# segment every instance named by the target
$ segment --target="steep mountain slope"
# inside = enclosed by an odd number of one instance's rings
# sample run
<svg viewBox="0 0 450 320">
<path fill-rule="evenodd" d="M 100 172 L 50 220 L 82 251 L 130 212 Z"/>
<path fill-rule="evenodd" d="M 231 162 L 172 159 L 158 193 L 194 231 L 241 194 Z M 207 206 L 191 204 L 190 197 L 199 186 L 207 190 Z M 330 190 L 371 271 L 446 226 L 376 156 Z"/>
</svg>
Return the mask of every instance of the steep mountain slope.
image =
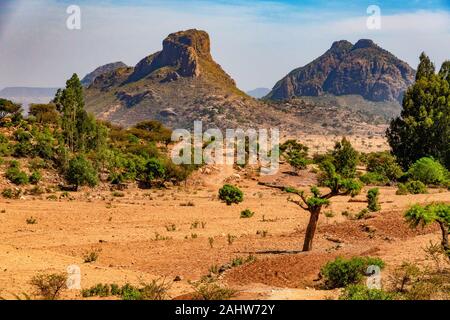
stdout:
<svg viewBox="0 0 450 320">
<path fill-rule="evenodd" d="M 338 96 L 345 95 L 360 95 L 369 101 L 400 101 L 407 87 L 414 82 L 415 71 L 406 63 L 400 60 L 389 52 L 381 48 L 372 41 L 363 39 L 359 41 L 354 45 L 347 41 L 336 41 L 326 53 L 306 66 L 294 70 L 277 83 L 267 98 L 275 100 L 285 100 L 293 97 L 310 96 L 321 96 L 327 93 Z"/>
</svg>

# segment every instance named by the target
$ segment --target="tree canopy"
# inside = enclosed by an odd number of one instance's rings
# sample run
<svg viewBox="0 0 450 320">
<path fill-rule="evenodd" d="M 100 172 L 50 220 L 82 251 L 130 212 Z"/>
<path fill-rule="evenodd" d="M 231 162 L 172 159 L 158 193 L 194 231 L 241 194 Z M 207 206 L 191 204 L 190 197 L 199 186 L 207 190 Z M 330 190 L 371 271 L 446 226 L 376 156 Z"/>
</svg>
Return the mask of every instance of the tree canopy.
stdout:
<svg viewBox="0 0 450 320">
<path fill-rule="evenodd" d="M 448 168 L 450 168 L 450 61 L 446 61 L 442 66 L 440 71 L 436 74 L 434 65 L 430 60 L 428 56 L 423 53 L 420 58 L 420 62 L 417 73 L 415 84 L 409 88 L 405 94 L 403 101 L 403 109 L 400 116 L 392 121 L 390 127 L 387 132 L 387 137 L 390 145 L 398 160 L 405 170 L 409 168 L 414 162 L 423 157 L 432 157 L 442 163 Z"/>
</svg>

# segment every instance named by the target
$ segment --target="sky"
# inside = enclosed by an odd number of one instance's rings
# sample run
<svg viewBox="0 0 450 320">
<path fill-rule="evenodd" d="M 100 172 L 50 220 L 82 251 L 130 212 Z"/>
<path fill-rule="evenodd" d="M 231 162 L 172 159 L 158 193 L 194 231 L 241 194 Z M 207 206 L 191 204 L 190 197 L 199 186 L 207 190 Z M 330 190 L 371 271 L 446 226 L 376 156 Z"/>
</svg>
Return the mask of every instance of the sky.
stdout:
<svg viewBox="0 0 450 320">
<path fill-rule="evenodd" d="M 172 32 L 194 28 L 204 30 L 210 33 L 213 57 L 236 81 L 241 90 L 249 90 L 259 87 L 272 88 L 276 82 L 293 69 L 307 64 L 325 52 L 337 40 L 348 40 L 354 43 L 361 38 L 369 38 L 415 68 L 421 51 L 425 51 L 438 66 L 445 60 L 450 59 L 450 0 L 411 0 L 407 1 L 379 0 L 360 1 L 356 0 L 268 0 L 103 0 L 97 1 L 75 0 L 0 0 L 0 88 L 9 86 L 60 87 L 75 72 L 82 77 L 100 65 L 121 60 L 132 67 L 146 56 L 161 49 L 163 39 Z M 69 30 L 65 23 L 70 16 L 66 11 L 71 4 L 81 8 L 81 30 Z M 376 30 L 367 28 L 368 8 L 371 4 L 380 7 L 381 28 Z"/>
</svg>

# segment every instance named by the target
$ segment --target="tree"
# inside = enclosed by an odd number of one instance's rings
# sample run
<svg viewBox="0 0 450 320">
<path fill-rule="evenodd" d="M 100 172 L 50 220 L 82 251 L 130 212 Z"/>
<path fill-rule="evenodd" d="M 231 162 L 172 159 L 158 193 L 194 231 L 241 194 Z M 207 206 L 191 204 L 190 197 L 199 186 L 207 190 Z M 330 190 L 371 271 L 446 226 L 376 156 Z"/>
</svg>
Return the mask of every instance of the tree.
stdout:
<svg viewBox="0 0 450 320">
<path fill-rule="evenodd" d="M 395 155 L 404 169 L 406 170 L 417 160 L 424 157 L 433 157 L 450 169 L 450 79 L 449 75 L 450 65 L 448 61 L 443 64 L 439 74 L 435 74 L 435 69 L 429 58 L 422 53 L 419 65 L 415 84 L 410 87 L 405 94 L 403 101 L 403 109 L 400 116 L 392 121 L 387 132 L 388 141 Z"/>
<path fill-rule="evenodd" d="M 338 196 L 345 196 L 349 195 L 353 197 L 360 193 L 362 187 L 361 183 L 354 179 L 348 178 L 344 178 L 341 174 L 337 173 L 336 167 L 330 161 L 326 161 L 321 164 L 322 176 L 322 185 L 330 189 L 330 191 L 323 195 L 317 186 L 313 186 L 310 190 L 310 196 L 306 195 L 304 191 L 292 187 L 278 186 L 262 183 L 261 184 L 270 187 L 279 189 L 291 194 L 298 196 L 298 199 L 289 198 L 288 201 L 294 203 L 310 213 L 310 219 L 306 231 L 303 247 L 303 251 L 311 251 L 313 247 L 313 242 L 320 215 L 323 207 L 329 206 L 331 198 Z"/>
<path fill-rule="evenodd" d="M 238 188 L 232 185 L 226 184 L 219 191 L 219 199 L 225 202 L 227 205 L 238 204 L 243 201 L 244 195 L 242 191 Z"/>
<path fill-rule="evenodd" d="M 68 167 L 66 175 L 66 178 L 68 182 L 74 185 L 78 188 L 79 186 L 88 185 L 92 187 L 96 186 L 98 183 L 98 173 L 93 167 L 90 161 L 88 161 L 83 155 L 79 155 L 69 161 Z"/>
<path fill-rule="evenodd" d="M 349 141 L 344 137 L 341 141 L 336 143 L 333 151 L 331 154 L 333 158 L 333 163 L 336 169 L 336 172 L 341 175 L 345 178 L 354 178 L 356 174 L 356 169 L 358 162 L 358 152 L 354 149 Z"/>
<path fill-rule="evenodd" d="M 152 158 L 147 162 L 146 167 L 146 179 L 149 184 L 156 180 L 161 187 L 164 183 L 164 181 L 166 173 L 166 169 L 163 163 L 160 159 L 154 158 Z"/>
<path fill-rule="evenodd" d="M 59 120 L 59 113 L 57 112 L 56 105 L 52 103 L 48 103 L 50 104 L 32 104 L 30 105 L 29 114 L 35 117 L 37 122 L 42 123 L 48 123 L 57 124 Z"/>
<path fill-rule="evenodd" d="M 12 101 L 5 99 L 0 98 L 0 119 L 2 119 L 8 116 L 16 113 L 20 111 L 22 105 L 14 103 Z"/>
<path fill-rule="evenodd" d="M 306 168 L 308 163 L 307 157 L 308 155 L 308 147 L 300 143 L 295 140 L 288 140 L 280 146 L 280 151 L 284 157 L 288 162 L 296 171 L 301 170 Z"/>
<path fill-rule="evenodd" d="M 442 242 L 441 240 L 442 247 L 446 254 L 450 258 L 450 249 L 449 238 L 448 236 L 450 232 L 450 205 L 442 203 L 434 203 L 424 207 L 419 205 L 415 205 L 406 212 L 405 215 L 406 220 L 410 223 L 413 228 L 417 228 L 419 225 L 426 226 L 433 223 L 437 223 L 441 229 L 442 235 Z"/>
</svg>

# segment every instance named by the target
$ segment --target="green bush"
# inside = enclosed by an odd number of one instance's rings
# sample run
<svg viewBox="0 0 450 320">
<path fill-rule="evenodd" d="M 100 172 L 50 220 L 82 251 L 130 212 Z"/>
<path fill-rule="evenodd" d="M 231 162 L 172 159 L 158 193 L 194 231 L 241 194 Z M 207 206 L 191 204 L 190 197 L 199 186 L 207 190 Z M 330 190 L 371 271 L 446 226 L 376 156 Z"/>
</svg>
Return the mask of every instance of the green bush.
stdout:
<svg viewBox="0 0 450 320">
<path fill-rule="evenodd" d="M 397 181 L 404 174 L 400 166 L 397 162 L 395 157 L 388 152 L 379 152 L 377 153 L 372 153 L 368 155 L 367 164 L 367 171 L 370 173 L 375 173 L 386 178 L 389 181 Z"/>
<path fill-rule="evenodd" d="M 425 194 L 428 192 L 427 189 L 426 185 L 420 181 L 410 181 L 405 184 L 405 186 L 409 193 L 414 194 Z"/>
<path fill-rule="evenodd" d="M 448 172 L 439 162 L 431 158 L 425 158 L 420 159 L 412 165 L 408 172 L 410 179 L 422 182 L 426 185 L 439 185 L 443 183 L 447 180 L 447 176 Z"/>
<path fill-rule="evenodd" d="M 219 191 L 219 199 L 223 201 L 228 205 L 237 204 L 243 201 L 243 196 L 244 198 L 243 192 L 238 188 L 234 186 L 227 184 L 226 183 Z"/>
<path fill-rule="evenodd" d="M 42 176 L 40 172 L 39 171 L 35 171 L 30 175 L 29 180 L 29 182 L 34 185 L 39 183 L 42 178 Z"/>
<path fill-rule="evenodd" d="M 68 182 L 78 187 L 79 186 L 88 185 L 92 187 L 96 186 L 98 183 L 98 173 L 93 167 L 90 161 L 87 160 L 83 155 L 79 155 L 69 161 L 68 169 L 66 173 L 66 178 Z"/>
<path fill-rule="evenodd" d="M 379 189 L 377 188 L 372 188 L 374 189 L 370 189 L 367 194 L 368 205 L 368 209 L 372 212 L 376 212 L 381 210 L 381 208 L 379 202 Z"/>
<path fill-rule="evenodd" d="M 341 300 L 394 300 L 395 296 L 394 294 L 382 290 L 376 289 L 370 289 L 366 286 L 362 285 L 350 285 L 345 288 L 343 292 L 339 298 Z"/>
<path fill-rule="evenodd" d="M 16 167 L 12 167 L 8 169 L 6 173 L 6 178 L 16 185 L 24 185 L 28 184 L 29 180 L 27 174 Z"/>
<path fill-rule="evenodd" d="M 21 196 L 22 192 L 22 190 L 18 189 L 19 190 L 14 190 L 9 188 L 2 190 L 2 195 L 4 198 L 11 199 L 17 199 Z"/>
<path fill-rule="evenodd" d="M 247 210 L 242 211 L 240 215 L 241 218 L 249 218 L 253 217 L 255 213 L 249 209 L 245 209 Z"/>
<path fill-rule="evenodd" d="M 330 289 L 345 287 L 352 284 L 358 284 L 363 278 L 368 267 L 374 265 L 383 268 L 385 263 L 380 258 L 362 257 L 356 257 L 349 259 L 344 259 L 339 257 L 332 261 L 327 263 L 321 270 L 321 274 L 325 280 L 325 286 Z"/>
<path fill-rule="evenodd" d="M 357 151 L 353 148 L 349 140 L 344 137 L 341 141 L 336 143 L 333 151 L 331 155 L 332 155 L 333 159 L 333 163 L 336 169 L 336 172 L 344 178 L 354 178 L 356 174 L 356 168 L 359 161 L 359 155 Z"/>
<path fill-rule="evenodd" d="M 369 185 L 376 185 L 383 186 L 388 184 L 389 183 L 389 179 L 385 176 L 379 173 L 373 172 L 368 172 L 360 177 L 360 179 L 364 184 Z"/>
</svg>

